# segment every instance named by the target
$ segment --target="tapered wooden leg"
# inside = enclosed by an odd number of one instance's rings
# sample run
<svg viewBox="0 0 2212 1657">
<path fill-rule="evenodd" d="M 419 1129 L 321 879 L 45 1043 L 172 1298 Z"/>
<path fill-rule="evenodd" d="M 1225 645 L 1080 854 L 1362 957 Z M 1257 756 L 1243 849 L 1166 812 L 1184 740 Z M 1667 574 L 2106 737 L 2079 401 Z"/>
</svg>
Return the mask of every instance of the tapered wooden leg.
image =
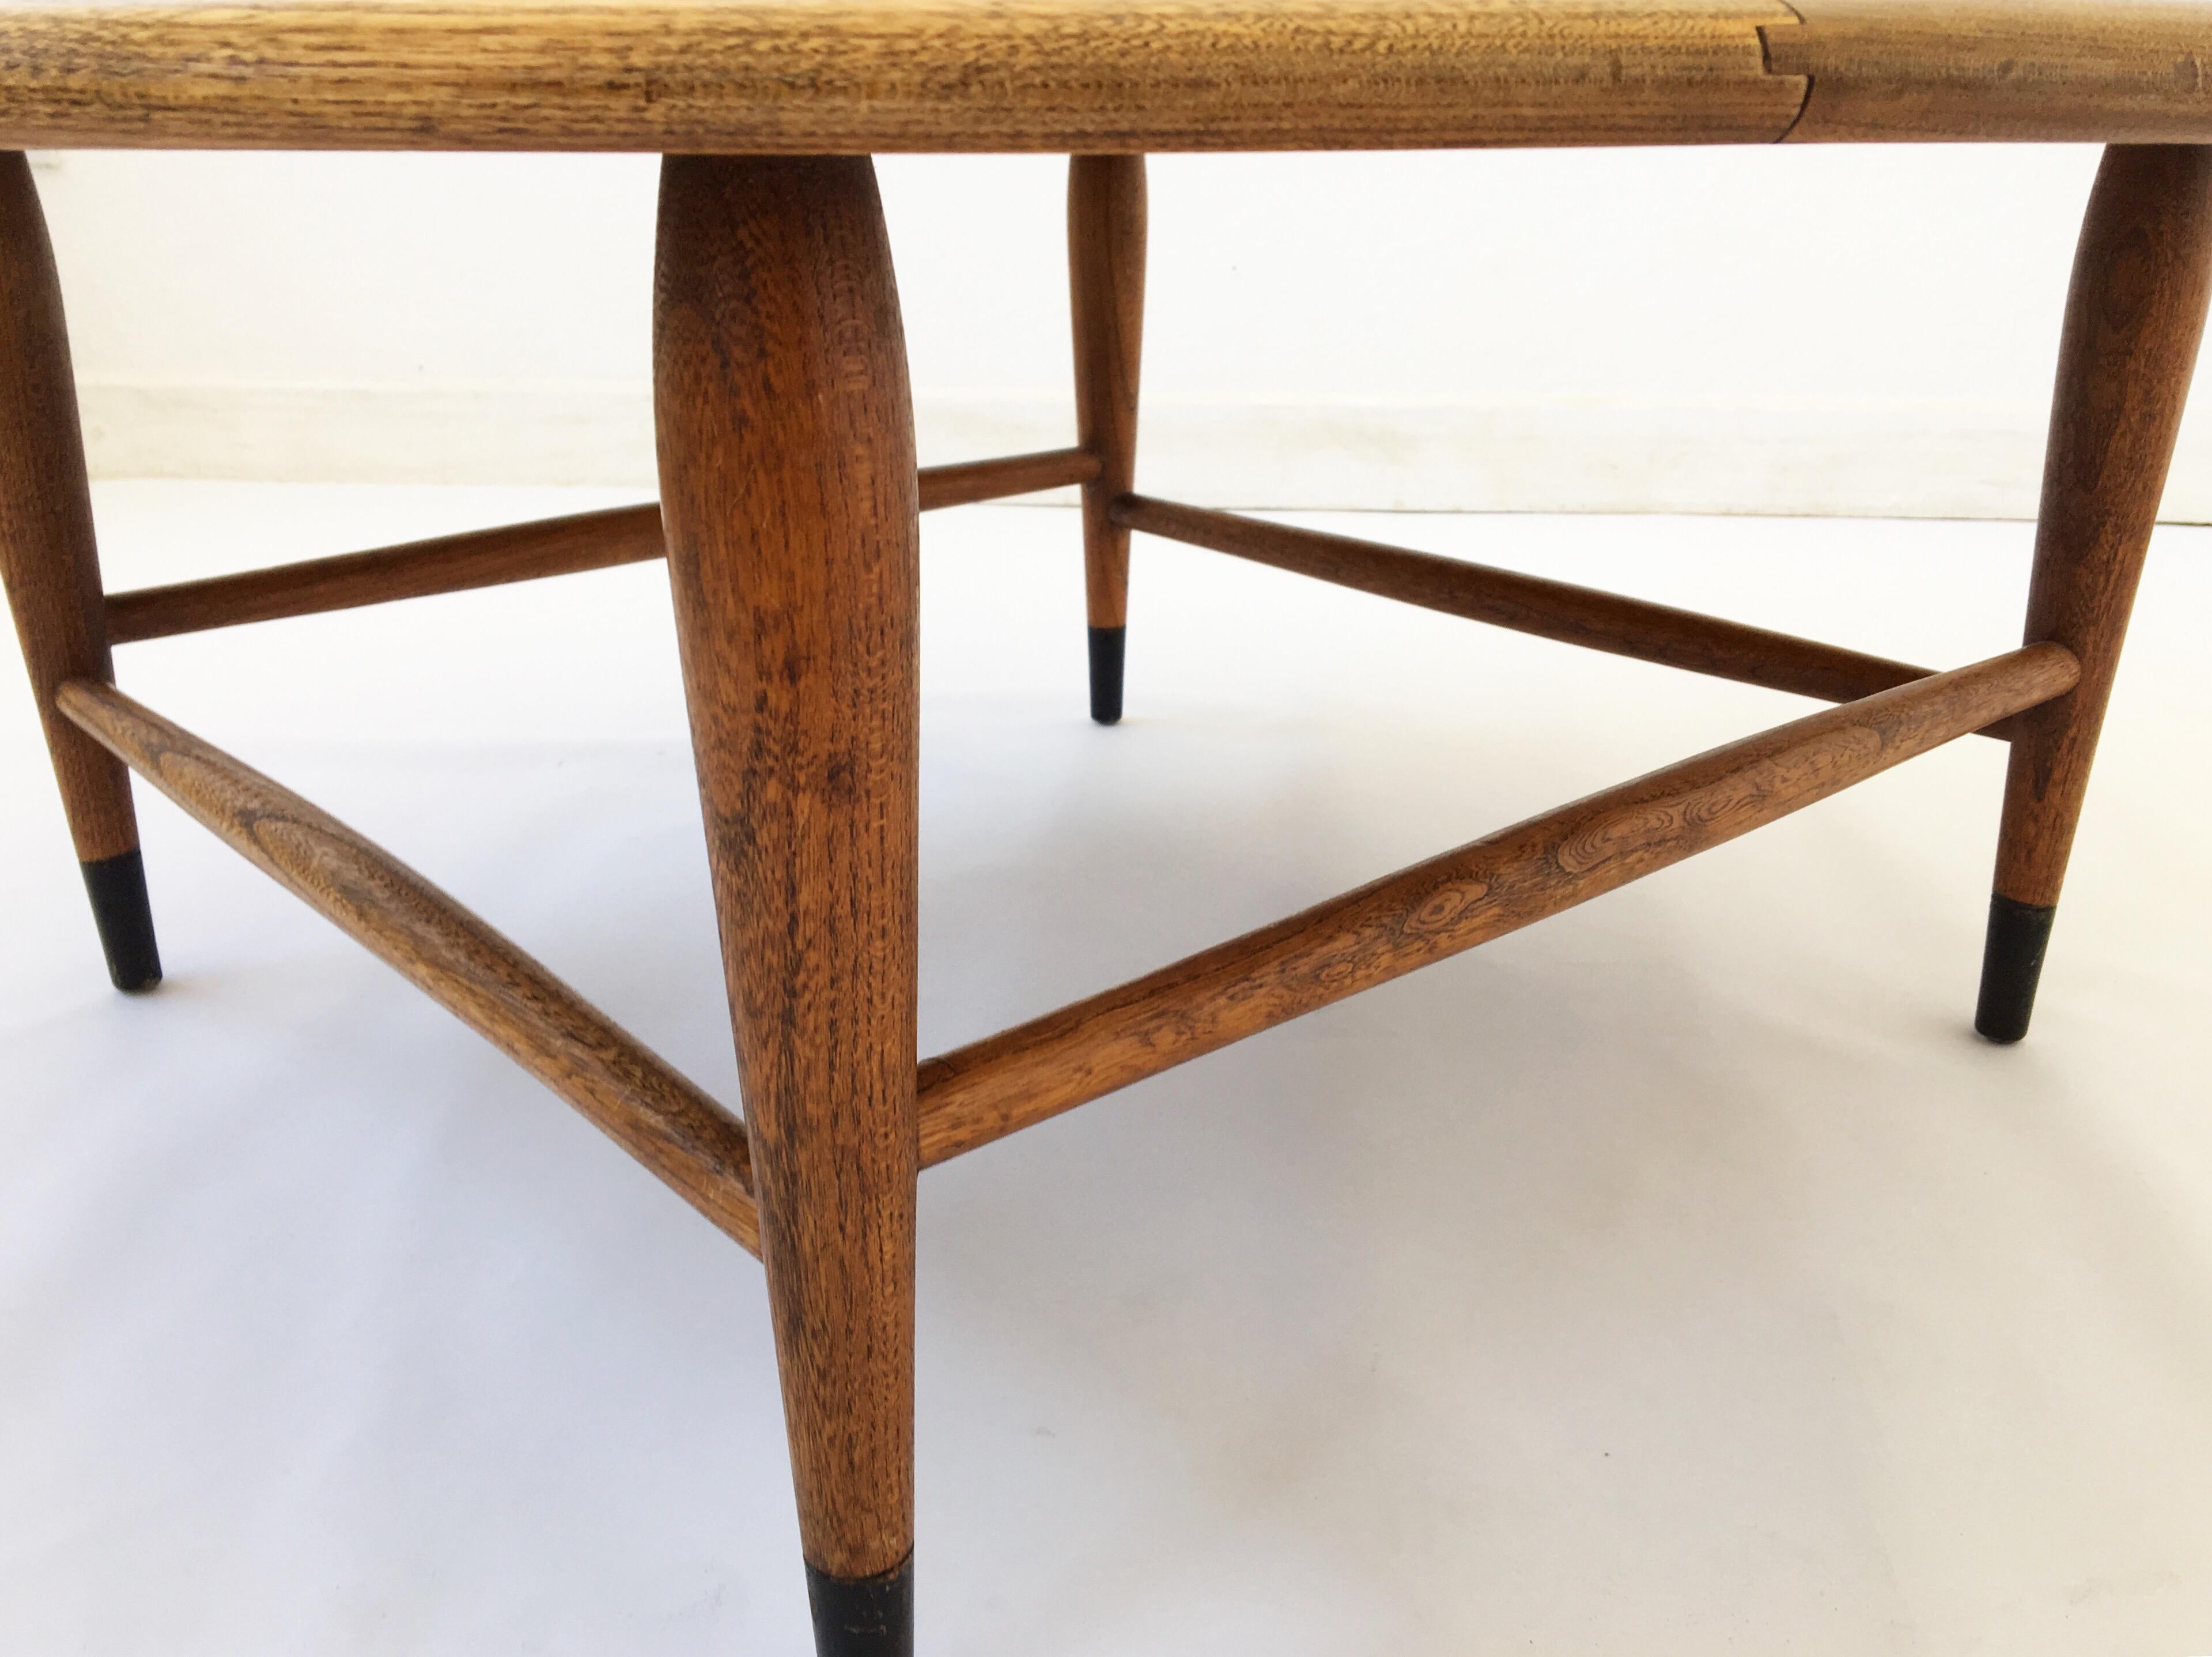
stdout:
<svg viewBox="0 0 2212 1657">
<path fill-rule="evenodd" d="M 1123 698 L 1129 531 L 1110 521 L 1109 503 L 1133 488 L 1146 238 L 1146 174 L 1142 155 L 1072 157 L 1069 183 L 1069 241 L 1079 443 L 1100 460 L 1099 475 L 1083 488 L 1083 500 L 1091 716 L 1101 723 L 1112 724 L 1121 718 Z"/>
<path fill-rule="evenodd" d="M 2136 588 L 2166 480 L 2212 291 L 2212 149 L 2191 146 L 2116 146 L 2107 150 L 2090 201 L 2077 255 L 2063 331 L 2025 638 L 2059 643 L 2080 659 L 2082 677 L 2074 691 L 2022 716 L 2011 755 L 1976 1026 L 1990 1041 L 2015 1042 L 2027 1033 L 2044 956 Z"/>
<path fill-rule="evenodd" d="M 668 158 L 663 168 L 655 310 L 656 414 L 669 562 L 760 1209 L 762 1237 L 818 1647 L 825 1657 L 886 1657 L 911 1649 L 914 1253 L 917 1158 L 915 1013 L 918 508 L 911 408 L 900 318 L 873 170 L 866 159 Z"/>
<path fill-rule="evenodd" d="M 123 765 L 59 715 L 52 699 L 59 685 L 73 678 L 111 680 L 112 668 L 74 382 L 57 270 L 31 172 L 23 154 L 0 152 L 0 568 L 112 981 L 121 990 L 150 990 L 161 977 L 128 773 Z"/>
</svg>

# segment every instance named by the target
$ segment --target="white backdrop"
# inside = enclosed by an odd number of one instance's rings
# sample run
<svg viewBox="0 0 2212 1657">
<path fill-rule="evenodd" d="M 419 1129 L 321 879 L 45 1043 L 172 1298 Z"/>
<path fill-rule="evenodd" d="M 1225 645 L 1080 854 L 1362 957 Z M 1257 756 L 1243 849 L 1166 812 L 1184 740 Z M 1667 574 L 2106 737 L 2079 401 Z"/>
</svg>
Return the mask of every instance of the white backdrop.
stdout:
<svg viewBox="0 0 2212 1657">
<path fill-rule="evenodd" d="M 921 1185 L 919 1528 L 921 1657 L 2184 1657 L 2212 1650 L 2212 1112 L 2205 1108 L 2208 771 L 2174 756 L 2212 717 L 2212 530 L 2172 528 L 2153 559 L 2031 1039 L 1994 1050 L 1969 1033 L 2004 752 L 1972 739 L 1625 891 L 1158 1077 L 931 1173 Z M 141 1001 L 107 990 L 20 670 L 0 657 L 0 1652 L 9 1657 L 781 1657 L 806 1649 L 804 1593 L 762 1273 L 573 1112 L 162 800 L 143 807 L 167 983 Z M 1137 548 L 1128 721 L 1103 731 L 1083 717 L 1080 569 L 1073 513 L 973 507 L 925 522 L 921 1046 L 939 1052 L 1540 809 L 1802 711 L 1796 699 L 1553 645 L 1157 541 Z M 736 1084 L 665 576 L 643 566 L 130 648 L 125 685 L 393 848 L 726 1100 Z M 1304 520 L 1952 663 L 2015 639 L 2029 534 L 2021 524 L 1321 516 Z M 598 492 L 137 483 L 98 493 L 112 578 L 256 563 L 601 503 Z"/>
<path fill-rule="evenodd" d="M 1144 478 L 1150 486 L 1213 502 L 1261 505 L 2015 515 L 2032 513 L 2066 270 L 2095 154 L 2084 148 L 1804 149 L 1156 158 Z M 95 466 L 106 475 L 649 485 L 648 292 L 655 168 L 653 158 L 67 154 L 39 159 L 70 297 Z M 890 158 L 881 167 L 898 254 L 926 459 L 1064 442 L 1069 431 L 1061 160 L 1026 158 Z M 2212 521 L 2212 421 L 2187 433 L 2167 515 Z"/>
</svg>

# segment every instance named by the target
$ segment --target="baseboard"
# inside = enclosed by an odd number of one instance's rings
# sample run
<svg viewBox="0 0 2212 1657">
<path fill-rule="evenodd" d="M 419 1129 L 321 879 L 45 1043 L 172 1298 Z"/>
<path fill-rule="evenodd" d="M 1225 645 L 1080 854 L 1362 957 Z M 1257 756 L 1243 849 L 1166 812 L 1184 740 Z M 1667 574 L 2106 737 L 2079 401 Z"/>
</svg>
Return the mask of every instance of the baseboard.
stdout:
<svg viewBox="0 0 2212 1657">
<path fill-rule="evenodd" d="M 1146 402 L 1139 476 L 1147 490 L 1206 503 L 1251 507 L 1421 510 L 1711 513 L 1987 518 L 2033 517 L 2038 496 L 2045 411 L 2005 402 L 1597 400 L 1432 405 L 1206 402 L 1161 395 Z M 637 385 L 355 387 L 93 384 L 80 387 L 91 464 L 99 477 L 198 477 L 293 481 L 603 484 L 651 487 L 655 478 L 648 391 Z M 1072 441 L 1066 407 L 1046 398 L 924 396 L 916 408 L 924 463 L 1057 446 Z M 2212 522 L 2212 419 L 2185 430 L 2165 509 L 2172 521 Z"/>
</svg>

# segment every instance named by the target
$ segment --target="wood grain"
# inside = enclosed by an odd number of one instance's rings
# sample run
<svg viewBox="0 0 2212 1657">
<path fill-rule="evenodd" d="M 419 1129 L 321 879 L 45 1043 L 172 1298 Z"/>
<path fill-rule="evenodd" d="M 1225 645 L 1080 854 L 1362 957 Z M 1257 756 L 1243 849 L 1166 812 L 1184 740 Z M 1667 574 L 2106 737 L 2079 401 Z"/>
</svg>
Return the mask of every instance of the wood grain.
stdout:
<svg viewBox="0 0 2212 1657">
<path fill-rule="evenodd" d="M 252 862 L 366 947 L 567 1100 L 715 1225 L 750 1251 L 759 1252 L 746 1131 L 740 1123 L 505 937 L 390 854 L 280 785 L 105 684 L 78 679 L 61 687 L 57 704 L 66 717 Z"/>
<path fill-rule="evenodd" d="M 1382 596 L 1525 633 L 1705 674 L 1835 702 L 1848 702 L 1926 677 L 1930 670 L 1722 619 L 1550 579 L 1131 494 L 1114 503 L 1115 520 L 1132 528 Z"/>
<path fill-rule="evenodd" d="M 915 1175 L 918 503 L 909 389 L 890 258 L 872 167 L 865 159 L 671 158 L 663 164 L 655 302 L 655 400 L 671 576 L 737 1047 L 760 1194 L 763 1245 L 805 1556 L 815 1571 L 849 1583 L 901 1569 L 913 1545 L 913 1360 Z"/>
<path fill-rule="evenodd" d="M 15 0 L 0 11 L 0 143 L 40 147 L 550 149 L 787 154 L 1019 150 L 1058 153 L 1772 141 L 1798 113 L 1803 82 L 1767 72 L 1756 27 L 1794 15 L 1780 0 Z"/>
<path fill-rule="evenodd" d="M 50 241 L 29 166 L 21 154 L 0 153 L 0 570 L 79 861 L 88 865 L 129 854 L 140 844 L 127 770 L 61 715 L 52 701 L 59 685 L 71 679 L 112 679 L 91 505 L 61 293 Z"/>
<path fill-rule="evenodd" d="M 2189 389 L 2212 289 L 2212 148 L 2150 146 L 2110 149 L 2100 172 L 2082 229 L 2063 327 L 2025 633 L 2027 643 L 2057 642 L 2081 661 L 2081 680 L 2074 691 L 2023 719 L 2010 758 L 1995 883 L 1996 893 L 2015 903 L 2045 907 L 2057 901 Z"/>
<path fill-rule="evenodd" d="M 1770 64 L 1778 74 L 1803 77 L 1812 87 L 1802 117 L 1788 136 L 1793 142 L 2015 140 L 2124 143 L 2212 141 L 2212 4 L 2191 0 L 1796 0 L 1803 23 L 1763 26 Z"/>
<path fill-rule="evenodd" d="M 1094 629 L 1123 627 L 1127 618 L 1128 530 L 1112 519 L 1110 503 L 1133 486 L 1140 369 L 1147 229 L 1146 174 L 1143 156 L 1073 156 L 1070 163 L 1067 213 L 1079 446 L 1098 459 L 1098 473 L 1082 492 L 1087 618 Z"/>
<path fill-rule="evenodd" d="M 659 508 L 647 504 L 526 523 L 231 575 L 112 594 L 106 600 L 107 628 L 113 642 L 121 643 L 600 569 L 660 557 L 664 551 Z"/>
<path fill-rule="evenodd" d="M 2206 0 L 1804 0 L 1796 11 L 1778 0 L 17 0 L 0 11 L 0 143 L 8 146 L 682 151 L 799 154 L 931 151 L 1091 153 L 1533 145 L 1954 139 L 2126 142 L 2212 141 Z"/>
<path fill-rule="evenodd" d="M 230 575 L 109 594 L 105 603 L 110 642 L 122 643 L 592 570 L 659 558 L 665 553 L 659 507 L 651 503 L 544 520 Z M 1085 483 L 1097 473 L 1097 459 L 1079 449 L 1069 448 L 922 468 L 919 474 L 921 509 L 926 511 Z"/>
<path fill-rule="evenodd" d="M 925 512 L 955 506 L 1001 499 L 1068 485 L 1088 484 L 1098 473 L 1097 458 L 1079 447 L 922 468 L 919 473 L 919 509 Z"/>
<path fill-rule="evenodd" d="M 2062 646 L 2041 644 L 1909 684 L 1715 750 L 1481 839 L 1125 984 L 923 1063 L 920 1069 L 924 1162 L 941 1161 L 1137 1081 L 1580 904 L 1814 803 L 1908 758 L 2068 691 L 2079 668 Z"/>
</svg>

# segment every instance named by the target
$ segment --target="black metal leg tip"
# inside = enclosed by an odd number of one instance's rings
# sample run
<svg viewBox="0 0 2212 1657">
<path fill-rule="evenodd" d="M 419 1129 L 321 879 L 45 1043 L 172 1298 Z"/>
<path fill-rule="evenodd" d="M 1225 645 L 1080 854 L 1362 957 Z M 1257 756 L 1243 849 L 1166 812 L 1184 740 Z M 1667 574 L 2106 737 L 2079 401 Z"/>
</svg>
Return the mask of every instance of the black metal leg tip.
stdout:
<svg viewBox="0 0 2212 1657">
<path fill-rule="evenodd" d="M 1091 714 L 1095 722 L 1107 726 L 1118 722 L 1122 714 L 1126 637 L 1126 627 L 1092 627 L 1089 631 L 1089 655 Z"/>
<path fill-rule="evenodd" d="M 2022 904 L 1999 895 L 1991 899 L 1979 997 L 1975 1020 L 1976 1033 L 1992 1043 L 2008 1045 L 2021 1041 L 2027 1033 L 2055 915 L 2055 906 Z"/>
<path fill-rule="evenodd" d="M 808 1587 L 818 1657 L 912 1657 L 914 1619 L 911 1558 L 892 1570 L 876 1576 L 857 1579 L 837 1578 L 807 1567 Z"/>
<path fill-rule="evenodd" d="M 162 978 L 142 856 L 137 850 L 112 857 L 86 862 L 81 865 L 112 981 L 117 989 L 131 994 L 151 990 Z"/>
</svg>

